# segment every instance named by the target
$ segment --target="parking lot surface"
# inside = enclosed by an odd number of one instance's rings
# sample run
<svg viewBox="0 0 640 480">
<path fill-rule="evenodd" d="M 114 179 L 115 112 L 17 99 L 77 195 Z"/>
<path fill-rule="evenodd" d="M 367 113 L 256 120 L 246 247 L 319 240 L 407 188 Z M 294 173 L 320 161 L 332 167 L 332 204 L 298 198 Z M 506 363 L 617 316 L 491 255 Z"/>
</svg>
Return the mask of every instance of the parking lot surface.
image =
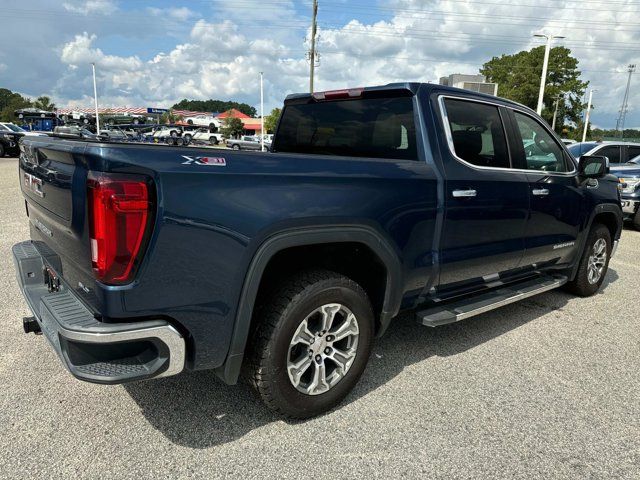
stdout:
<svg viewBox="0 0 640 480">
<path fill-rule="evenodd" d="M 245 385 L 226 386 L 210 372 L 185 373 L 176 377 L 121 386 L 101 386 L 77 381 L 66 372 L 43 336 L 22 333 L 21 318 L 30 314 L 16 283 L 10 249 L 14 243 L 28 238 L 28 225 L 19 189 L 16 159 L 0 158 L 0 463 L 0 478 L 165 478 L 169 477 L 312 478 L 640 478 L 640 232 L 625 229 L 617 255 L 612 259 L 603 290 L 592 298 L 580 299 L 556 290 L 457 324 L 431 329 L 417 325 L 410 316 L 396 319 L 385 336 L 375 344 L 370 364 L 358 386 L 338 410 L 306 422 L 286 422 L 270 414 Z"/>
</svg>

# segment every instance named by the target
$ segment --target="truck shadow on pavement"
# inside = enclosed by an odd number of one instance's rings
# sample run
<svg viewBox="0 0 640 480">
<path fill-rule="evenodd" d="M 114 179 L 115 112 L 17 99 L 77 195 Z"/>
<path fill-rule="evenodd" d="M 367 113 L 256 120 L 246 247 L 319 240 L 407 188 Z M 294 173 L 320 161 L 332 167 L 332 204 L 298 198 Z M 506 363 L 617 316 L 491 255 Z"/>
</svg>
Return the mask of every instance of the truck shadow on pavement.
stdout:
<svg viewBox="0 0 640 480">
<path fill-rule="evenodd" d="M 235 386 L 227 386 L 210 371 L 184 373 L 175 377 L 125 385 L 126 391 L 137 403 L 148 422 L 173 443 L 192 448 L 204 449 L 234 441 L 255 429 L 280 419 L 266 408 L 247 385 L 242 382 Z M 355 402 L 397 376 L 406 367 L 434 356 L 445 357 L 460 354 L 552 312 L 562 310 L 573 296 L 562 291 L 551 291 L 461 322 L 432 329 L 416 323 L 412 314 L 402 315 L 393 321 L 386 334 L 375 343 L 367 370 L 354 390 L 343 403 L 343 406 Z M 610 268 L 599 295 L 603 295 L 609 284 L 619 279 L 614 269 Z M 305 424 L 300 421 L 290 421 L 290 425 Z"/>
</svg>

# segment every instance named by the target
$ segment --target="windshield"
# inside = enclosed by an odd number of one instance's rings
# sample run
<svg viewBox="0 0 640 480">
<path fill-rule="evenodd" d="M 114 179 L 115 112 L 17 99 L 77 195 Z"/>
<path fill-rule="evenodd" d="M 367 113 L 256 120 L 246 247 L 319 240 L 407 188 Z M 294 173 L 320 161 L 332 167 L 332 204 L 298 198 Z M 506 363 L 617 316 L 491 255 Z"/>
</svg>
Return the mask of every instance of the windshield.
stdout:
<svg viewBox="0 0 640 480">
<path fill-rule="evenodd" d="M 599 145 L 595 142 L 586 142 L 584 143 L 576 143 L 571 145 L 567 147 L 570 153 L 576 158 L 577 158 Z"/>
<path fill-rule="evenodd" d="M 12 124 L 8 123 L 10 124 L 5 124 L 3 125 L 14 132 L 25 133 L 26 131 L 20 127 L 16 125 Z"/>
</svg>

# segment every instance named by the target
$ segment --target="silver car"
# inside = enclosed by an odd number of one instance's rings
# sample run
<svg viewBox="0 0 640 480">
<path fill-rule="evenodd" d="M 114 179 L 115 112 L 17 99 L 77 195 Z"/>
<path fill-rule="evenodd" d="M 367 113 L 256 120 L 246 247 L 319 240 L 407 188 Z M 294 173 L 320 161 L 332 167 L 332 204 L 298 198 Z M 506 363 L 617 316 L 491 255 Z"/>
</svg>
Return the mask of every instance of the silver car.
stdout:
<svg viewBox="0 0 640 480">
<path fill-rule="evenodd" d="M 227 147 L 231 148 L 235 150 L 254 150 L 261 151 L 261 142 L 259 136 L 243 136 L 239 139 L 227 139 L 226 143 Z M 265 140 L 264 145 L 266 151 L 270 151 L 271 143 Z"/>
</svg>

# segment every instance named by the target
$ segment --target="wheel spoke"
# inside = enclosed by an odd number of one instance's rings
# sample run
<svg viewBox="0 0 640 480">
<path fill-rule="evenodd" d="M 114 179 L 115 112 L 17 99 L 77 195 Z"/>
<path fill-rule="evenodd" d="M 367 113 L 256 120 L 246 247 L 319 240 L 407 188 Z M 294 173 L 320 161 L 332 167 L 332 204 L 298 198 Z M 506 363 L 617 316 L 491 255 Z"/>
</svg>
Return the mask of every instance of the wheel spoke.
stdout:
<svg viewBox="0 0 640 480">
<path fill-rule="evenodd" d="M 349 349 L 347 352 L 336 349 L 334 349 L 332 354 L 328 357 L 335 363 L 339 370 L 340 376 L 344 375 L 350 366 L 352 361 L 355 356 L 355 349 Z"/>
<path fill-rule="evenodd" d="M 349 313 L 342 324 L 334 331 L 330 332 L 334 337 L 334 343 L 343 339 L 351 335 L 357 335 L 359 332 L 357 321 L 355 316 L 353 313 Z"/>
<path fill-rule="evenodd" d="M 323 362 L 319 363 L 314 362 L 315 369 L 313 377 L 307 388 L 307 392 L 311 394 L 317 394 L 326 391 L 330 388 L 326 376 L 326 367 L 323 360 Z"/>
<path fill-rule="evenodd" d="M 342 307 L 340 304 L 329 304 L 321 307 L 321 312 L 322 316 L 320 330 L 323 331 L 329 331 L 331 328 L 336 315 L 340 311 Z"/>
<path fill-rule="evenodd" d="M 311 345 L 313 343 L 315 336 L 308 330 L 308 322 L 306 318 L 299 326 L 292 338 L 291 345 L 294 345 L 300 343 L 307 345 Z"/>
<path fill-rule="evenodd" d="M 298 362 L 288 364 L 288 370 L 289 376 L 294 386 L 298 386 L 301 378 L 311 365 L 313 363 L 313 359 L 305 354 Z"/>
</svg>

